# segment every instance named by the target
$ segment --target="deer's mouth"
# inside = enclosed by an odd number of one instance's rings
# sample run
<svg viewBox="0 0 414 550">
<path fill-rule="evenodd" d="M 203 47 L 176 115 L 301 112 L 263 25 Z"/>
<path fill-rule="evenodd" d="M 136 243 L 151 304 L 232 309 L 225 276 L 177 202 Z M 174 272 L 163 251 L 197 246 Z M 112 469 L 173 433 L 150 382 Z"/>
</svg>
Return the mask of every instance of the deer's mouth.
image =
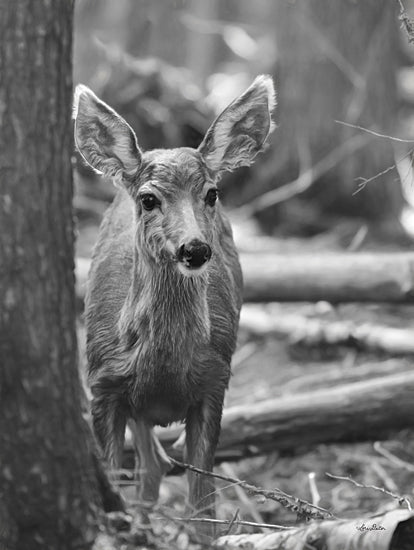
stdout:
<svg viewBox="0 0 414 550">
<path fill-rule="evenodd" d="M 204 263 L 204 264 L 198 267 L 193 267 L 181 261 L 178 261 L 177 264 L 178 269 L 180 273 L 186 277 L 196 277 L 202 275 L 207 270 L 208 264 L 209 262 Z"/>
</svg>

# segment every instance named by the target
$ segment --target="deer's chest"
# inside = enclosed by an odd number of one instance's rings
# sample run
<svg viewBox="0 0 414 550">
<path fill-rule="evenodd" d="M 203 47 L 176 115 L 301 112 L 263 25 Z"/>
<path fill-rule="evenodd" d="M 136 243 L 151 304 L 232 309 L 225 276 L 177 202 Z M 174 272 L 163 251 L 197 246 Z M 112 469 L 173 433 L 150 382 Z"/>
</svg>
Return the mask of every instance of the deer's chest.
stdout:
<svg viewBox="0 0 414 550">
<path fill-rule="evenodd" d="M 156 424 L 167 424 L 174 421 L 184 419 L 189 406 L 200 399 L 203 389 L 203 372 L 207 367 L 202 367 L 202 359 L 208 354 L 209 344 L 209 335 L 205 332 L 195 330 L 195 326 L 190 327 L 178 322 L 167 331 L 143 331 L 132 351 L 131 405 L 133 410 L 138 414 L 143 415 L 150 421 Z"/>
</svg>

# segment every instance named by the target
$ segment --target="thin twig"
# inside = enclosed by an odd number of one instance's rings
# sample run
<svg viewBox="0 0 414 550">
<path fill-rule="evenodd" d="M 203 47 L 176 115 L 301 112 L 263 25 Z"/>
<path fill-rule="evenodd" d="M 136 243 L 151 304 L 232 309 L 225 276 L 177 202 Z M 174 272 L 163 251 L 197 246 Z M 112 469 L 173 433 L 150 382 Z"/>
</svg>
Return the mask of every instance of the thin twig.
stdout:
<svg viewBox="0 0 414 550">
<path fill-rule="evenodd" d="M 237 482 L 233 482 L 229 483 L 225 486 L 219 487 L 207 494 L 204 498 L 206 499 L 211 496 L 216 495 L 220 495 L 221 492 L 223 492 L 228 489 L 234 489 L 238 487 L 240 483 L 238 480 Z M 194 511 L 197 514 L 200 510 L 198 509 Z M 206 511 L 208 508 L 208 506 L 206 506 Z"/>
<path fill-rule="evenodd" d="M 388 167 L 379 173 L 369 178 L 360 177 L 356 180 L 358 183 L 357 189 L 352 193 L 353 196 L 357 194 L 363 190 L 366 186 L 369 183 L 382 176 L 395 169 L 397 165 L 393 165 Z"/>
<path fill-rule="evenodd" d="M 369 140 L 362 137 L 364 136 L 353 136 L 330 152 L 327 156 L 322 159 L 303 173 L 296 179 L 282 186 L 267 192 L 254 199 L 248 204 L 233 210 L 234 216 L 244 217 L 248 217 L 271 206 L 278 204 L 306 191 L 317 180 L 347 157 L 368 144 Z"/>
<path fill-rule="evenodd" d="M 224 534 L 225 536 L 229 535 L 233 527 L 238 519 L 240 509 L 238 508 L 237 508 L 233 517 L 228 526 L 228 528 Z"/>
<path fill-rule="evenodd" d="M 407 506 L 408 510 L 412 510 L 410 501 L 407 498 L 387 490 L 382 487 L 378 487 L 373 485 L 368 485 L 360 483 L 354 480 L 348 476 L 339 476 L 328 473 L 326 473 L 327 476 L 333 479 L 350 482 L 359 488 L 372 489 L 391 497 L 399 502 L 401 506 L 404 502 Z"/>
<path fill-rule="evenodd" d="M 397 164 L 402 161 L 412 153 L 412 149 L 404 155 L 401 159 L 396 161 L 393 165 L 388 167 L 379 173 L 369 178 L 365 178 L 361 177 L 357 178 L 358 184 L 357 189 L 353 193 L 354 196 L 365 188 L 367 184 L 380 177 L 397 168 Z M 403 143 L 414 143 L 414 140 L 407 140 L 384 134 L 365 128 L 361 126 L 341 121 L 336 120 L 335 122 L 342 125 L 355 129 L 359 130 L 379 138 L 387 139 L 394 142 Z"/>
<path fill-rule="evenodd" d="M 345 126 L 348 127 L 359 130 L 374 136 L 376 137 L 383 138 L 393 141 L 403 143 L 414 143 L 414 140 L 408 140 L 380 133 L 361 126 L 349 123 L 348 123 L 344 121 L 335 120 L 335 123 L 337 123 Z"/>
<path fill-rule="evenodd" d="M 370 467 L 377 476 L 381 479 L 384 484 L 384 487 L 388 490 L 394 492 L 398 492 L 398 487 L 394 481 L 389 475 L 383 466 L 380 464 L 378 459 L 371 462 Z"/>
<path fill-rule="evenodd" d="M 352 194 L 354 195 L 363 190 L 369 182 L 371 182 L 376 179 L 397 168 L 397 172 L 399 175 L 398 165 L 411 155 L 413 153 L 413 149 L 411 149 L 400 158 L 401 159 L 396 159 L 394 165 L 390 166 L 381 172 L 367 179 L 362 177 L 359 178 L 355 181 L 362 180 L 358 184 L 358 189 Z M 401 186 L 404 183 L 400 175 Z M 386 135 L 382 137 L 387 137 Z"/>
<path fill-rule="evenodd" d="M 309 486 L 312 498 L 312 504 L 317 506 L 319 503 L 321 498 L 316 484 L 315 476 L 315 472 L 311 472 L 308 474 L 308 478 Z"/>
<path fill-rule="evenodd" d="M 360 248 L 367 236 L 368 232 L 368 226 L 366 225 L 362 225 L 356 232 L 347 248 L 346 247 L 347 252 L 356 252 Z"/>
<path fill-rule="evenodd" d="M 377 452 L 385 458 L 396 466 L 400 467 L 410 472 L 414 472 L 414 465 L 408 462 L 401 459 L 383 447 L 379 442 L 375 442 L 373 446 L 376 452 Z"/>
<path fill-rule="evenodd" d="M 400 14 L 399 18 L 404 26 L 407 34 L 409 43 L 413 43 L 414 41 L 414 24 L 413 20 L 410 19 L 407 14 L 404 6 L 402 2 L 402 0 L 398 0 L 400 8 Z"/>
<path fill-rule="evenodd" d="M 271 500 L 273 500 L 295 513 L 314 519 L 325 519 L 334 517 L 332 513 L 325 509 L 321 508 L 301 499 L 292 496 L 285 493 L 279 489 L 270 490 L 259 488 L 244 481 L 236 479 L 223 475 L 212 472 L 205 471 L 190 464 L 180 462 L 170 458 L 171 462 L 177 466 L 194 472 L 203 475 L 216 478 L 228 482 L 237 484 L 252 494 L 260 495 Z"/>
<path fill-rule="evenodd" d="M 248 511 L 252 518 L 258 523 L 265 523 L 261 515 L 252 504 L 251 500 L 249 498 L 246 494 L 244 488 L 237 484 L 238 485 L 234 485 L 234 489 L 239 500 L 244 506 Z M 232 468 L 228 463 L 224 462 L 221 466 L 221 468 L 224 474 L 230 477 L 234 477 L 235 479 L 235 474 Z"/>
<path fill-rule="evenodd" d="M 262 528 L 282 530 L 291 530 L 296 527 L 285 526 L 273 524 L 263 524 L 241 520 L 237 520 L 233 522 L 233 525 L 241 525 L 253 527 L 258 528 Z M 171 518 L 177 521 L 188 522 L 212 523 L 215 524 L 228 525 L 234 520 L 223 520 L 208 518 L 185 518 L 175 517 Z"/>
<path fill-rule="evenodd" d="M 180 531 L 176 532 L 178 537 L 179 532 L 183 531 L 190 535 L 191 537 L 196 538 L 197 536 L 197 532 L 195 527 L 189 524 L 189 520 L 187 517 L 183 522 L 181 519 L 174 516 L 174 512 L 177 512 L 166 506 L 161 506 L 157 505 L 153 510 L 154 514 L 152 517 L 157 520 L 164 520 L 172 522 L 176 525 L 179 520 L 182 525 Z M 156 517 L 157 512 L 162 517 Z"/>
</svg>

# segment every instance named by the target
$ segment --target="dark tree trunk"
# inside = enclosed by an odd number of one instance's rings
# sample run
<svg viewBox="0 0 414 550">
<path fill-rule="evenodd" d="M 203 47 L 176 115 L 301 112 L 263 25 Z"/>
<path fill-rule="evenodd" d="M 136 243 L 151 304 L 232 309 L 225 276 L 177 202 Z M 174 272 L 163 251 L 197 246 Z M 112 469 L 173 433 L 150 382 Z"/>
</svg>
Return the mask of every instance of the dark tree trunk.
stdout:
<svg viewBox="0 0 414 550">
<path fill-rule="evenodd" d="M 0 340 L 0 547 L 19 550 L 88 548 L 94 537 L 100 498 L 96 479 L 93 441 L 81 413 L 81 390 L 77 368 L 73 263 L 72 177 L 71 168 L 72 135 L 71 122 L 72 67 L 71 63 L 73 2 L 66 0 L 13 0 L 0 0 Z"/>
<path fill-rule="evenodd" d="M 334 122 L 338 120 L 389 134 L 394 132 L 397 114 L 396 67 L 398 59 L 398 20 L 395 2 L 387 0 L 297 0 L 293 2 L 281 0 L 274 3 L 274 19 L 278 56 L 278 61 L 275 71 L 275 81 L 278 92 L 278 104 L 277 111 L 278 127 L 273 136 L 271 149 L 266 158 L 267 165 L 256 168 L 255 193 L 286 183 L 298 177 L 301 167 L 301 155 L 310 168 L 341 144 L 361 132 Z M 394 164 L 392 143 L 388 139 L 373 138 L 368 145 L 351 154 L 319 179 L 305 195 L 307 209 L 313 203 L 323 214 L 361 216 L 369 220 L 381 221 L 398 218 L 403 202 L 401 188 L 395 170 L 371 181 L 356 195 L 359 178 L 372 178 Z"/>
</svg>

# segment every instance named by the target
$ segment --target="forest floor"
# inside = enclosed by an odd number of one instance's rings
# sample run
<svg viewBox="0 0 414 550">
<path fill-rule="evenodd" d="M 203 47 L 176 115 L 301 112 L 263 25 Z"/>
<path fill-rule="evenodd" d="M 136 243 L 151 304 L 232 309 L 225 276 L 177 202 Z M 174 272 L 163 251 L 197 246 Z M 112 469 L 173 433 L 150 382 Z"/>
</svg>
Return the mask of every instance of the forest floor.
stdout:
<svg viewBox="0 0 414 550">
<path fill-rule="evenodd" d="M 267 455 L 218 465 L 216 471 L 267 489 L 278 488 L 293 496 L 312 502 L 316 490 L 320 497 L 319 505 L 342 518 L 351 518 L 407 505 L 403 497 L 414 503 L 414 430 L 406 429 L 376 447 L 368 432 L 366 443 L 332 444 L 318 445 L 311 449 L 303 447 L 298 440 L 296 449 L 288 453 L 279 453 L 277 439 L 274 443 L 274 451 Z M 225 403 L 226 408 L 235 404 L 246 405 L 279 396 L 287 396 L 315 389 L 341 384 L 341 380 L 359 380 L 361 367 L 371 366 L 370 375 L 407 371 L 412 358 L 408 357 L 393 358 L 382 353 L 370 352 L 348 347 L 328 346 L 310 346 L 291 342 L 286 338 L 265 337 L 257 339 L 241 329 L 233 374 Z M 414 328 L 414 306 L 403 305 L 351 304 L 335 306 L 325 303 L 277 304 L 278 314 L 293 313 L 307 317 L 328 320 L 351 320 L 355 323 L 370 322 L 390 327 Z M 287 525 L 296 525 L 297 516 L 276 502 L 247 496 L 241 488 L 225 482 L 217 482 L 217 518 L 231 520 L 237 514 L 239 519 L 260 523 Z M 344 249 L 341 232 L 332 231 L 312 239 L 289 238 L 274 236 L 275 252 L 287 252 L 298 255 L 312 250 L 316 253 Z M 168 516 L 185 516 L 186 482 L 184 476 L 168 476 L 163 482 L 160 495 L 160 510 L 168 510 Z M 90 258 L 91 248 L 96 238 L 99 216 L 93 219 L 80 217 L 77 247 L 77 255 Z M 367 237 L 358 250 L 403 250 L 407 245 L 385 243 Z M 252 232 L 251 225 L 236 228 L 236 240 L 242 241 Z M 230 533 L 261 532 L 261 528 L 233 526 Z M 180 529 L 174 534 L 177 547 L 188 548 L 188 538 L 178 542 L 183 535 Z M 132 504 L 134 500 L 134 486 L 122 486 L 122 491 Z M 351 478 L 366 487 L 358 487 L 349 481 L 329 478 L 326 473 Z M 81 320 L 79 326 L 80 349 L 84 360 L 84 328 Z M 392 452 L 391 456 L 383 456 L 382 449 Z M 257 227 L 253 225 L 253 232 L 257 237 Z"/>
</svg>

